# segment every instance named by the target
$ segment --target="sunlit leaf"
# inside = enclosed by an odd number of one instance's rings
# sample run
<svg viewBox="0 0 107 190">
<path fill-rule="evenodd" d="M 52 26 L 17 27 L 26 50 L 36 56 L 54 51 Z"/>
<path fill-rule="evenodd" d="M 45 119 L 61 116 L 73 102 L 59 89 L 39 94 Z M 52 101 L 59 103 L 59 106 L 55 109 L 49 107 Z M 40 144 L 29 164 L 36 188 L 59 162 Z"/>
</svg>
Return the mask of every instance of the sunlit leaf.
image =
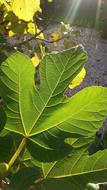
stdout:
<svg viewBox="0 0 107 190">
<path fill-rule="evenodd" d="M 62 125 L 62 131 L 57 128 L 60 122 L 64 123 L 64 120 L 68 120 L 68 116 L 64 118 L 60 115 L 59 120 L 58 117 L 54 118 L 52 125 L 50 121 L 47 120 L 53 115 L 54 116 L 56 110 L 60 111 L 66 104 L 66 99 L 63 95 L 68 86 L 70 82 L 80 71 L 84 65 L 87 58 L 86 53 L 81 46 L 77 46 L 77 47 L 60 53 L 56 53 L 48 54 L 45 56 L 40 64 L 40 88 L 35 87 L 34 79 L 35 69 L 33 65 L 31 60 L 26 56 L 18 52 L 14 54 L 3 63 L 0 72 L 0 90 L 3 98 L 6 104 L 7 122 L 5 128 L 11 131 L 22 135 L 28 138 L 27 145 L 33 155 L 33 149 L 39 160 L 40 159 L 55 159 L 56 156 L 61 157 L 65 155 L 72 148 L 68 144 L 64 142 L 65 138 L 69 137 L 74 127 L 68 132 L 66 133 Z M 45 122 L 49 123 L 45 129 L 45 124 L 43 125 L 44 121 Z M 80 136 L 80 131 L 79 133 L 78 130 L 74 133 Z M 31 146 L 32 142 L 33 144 L 32 149 Z M 55 135 L 51 135 L 52 132 Z M 48 141 L 46 140 L 48 136 Z M 46 156 L 41 156 L 44 154 Z"/>
<path fill-rule="evenodd" d="M 86 75 L 86 70 L 83 68 L 79 74 L 75 77 L 69 86 L 70 89 L 73 89 L 82 83 Z"/>
<path fill-rule="evenodd" d="M 38 27 L 37 30 L 37 34 L 40 33 L 37 37 L 37 38 L 42 39 L 44 39 L 44 35 Z"/>
<path fill-rule="evenodd" d="M 16 16 L 20 19 L 27 21 L 32 21 L 33 19 L 33 17 L 35 13 L 36 12 L 41 10 L 40 7 L 40 0 L 29 0 L 31 1 L 27 0 L 19 0 L 21 1 L 17 0 L 13 0 L 12 3 L 12 9 Z"/>
<path fill-rule="evenodd" d="M 40 61 L 39 57 L 38 56 L 36 52 L 33 57 L 31 59 L 35 67 L 38 66 L 38 65 Z"/>
<path fill-rule="evenodd" d="M 11 37 L 15 35 L 15 34 L 11 29 L 9 32 L 9 37 Z"/>
<path fill-rule="evenodd" d="M 33 35 L 35 35 L 36 31 L 36 27 L 35 23 L 30 22 L 29 24 L 28 22 L 27 28 L 28 26 L 27 32 Z"/>
<path fill-rule="evenodd" d="M 24 163 L 28 168 L 30 163 L 35 166 L 39 166 L 42 170 L 42 174 L 38 180 L 36 181 L 38 190 L 44 188 L 47 190 L 71 190 L 69 189 L 78 190 L 84 190 L 88 183 L 102 183 L 106 181 L 107 163 L 106 159 L 107 155 L 107 150 L 97 152 L 96 154 L 90 155 L 89 152 L 89 146 L 98 130 L 102 125 L 107 113 L 107 88 L 103 87 L 89 87 L 79 92 L 70 98 L 65 98 L 64 93 L 72 79 L 72 81 L 81 71 L 87 59 L 87 54 L 81 46 L 77 46 L 71 49 L 57 53 L 46 54 L 40 62 L 40 68 L 39 72 L 40 76 L 40 83 L 39 87 L 35 85 L 34 77 L 35 73 L 35 69 L 31 59 L 19 52 L 17 52 L 10 56 L 7 60 L 3 62 L 0 68 L 0 93 L 6 107 L 7 121 L 5 127 L 10 133 L 26 140 L 26 148 L 27 154 L 22 153 L 22 160 L 28 159 L 29 163 Z M 26 189 L 27 186 L 33 182 L 34 178 L 28 181 L 28 177 L 32 176 L 32 172 L 25 175 L 19 171 L 13 181 L 13 189 L 21 188 Z M 28 182 L 22 183 L 23 180 Z M 16 179 L 18 184 L 16 186 Z M 39 181 L 41 185 L 39 187 Z"/>
<path fill-rule="evenodd" d="M 5 5 L 6 8 L 9 12 L 11 9 L 11 8 L 7 1 L 5 0 L 0 0 L 0 4 L 3 5 L 1 4 Z"/>
<path fill-rule="evenodd" d="M 69 84 L 71 80 L 73 80 L 83 67 L 87 57 L 86 54 L 80 46 L 71 49 L 60 53 L 47 54 L 43 59 L 40 65 L 40 87 L 35 87 L 34 80 L 35 69 L 33 65 L 31 60 L 26 56 L 18 52 L 14 54 L 3 63 L 1 67 L 0 74 L 0 88 L 1 94 L 3 98 L 7 105 L 6 114 L 7 112 L 7 122 L 5 128 L 13 132 L 20 134 L 28 139 L 27 142 L 27 147 L 32 156 L 40 161 L 44 161 L 55 160 L 64 156 L 70 151 L 71 151 L 72 147 L 64 141 L 67 138 L 72 137 L 76 138 L 80 136 L 93 136 L 100 127 L 101 127 L 106 114 L 107 114 L 107 89 L 102 87 L 95 87 L 87 88 L 82 91 L 78 93 L 70 99 L 65 98 L 63 95 Z"/>
</svg>

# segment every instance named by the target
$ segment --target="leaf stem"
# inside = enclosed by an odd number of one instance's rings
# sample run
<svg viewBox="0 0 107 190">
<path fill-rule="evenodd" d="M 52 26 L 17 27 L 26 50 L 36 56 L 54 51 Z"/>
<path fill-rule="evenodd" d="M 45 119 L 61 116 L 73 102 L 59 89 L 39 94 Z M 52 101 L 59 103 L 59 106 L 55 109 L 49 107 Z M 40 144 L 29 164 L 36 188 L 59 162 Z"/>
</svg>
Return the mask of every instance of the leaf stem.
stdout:
<svg viewBox="0 0 107 190">
<path fill-rule="evenodd" d="M 24 147 L 26 143 L 26 140 L 28 140 L 24 137 L 21 142 L 18 148 L 15 153 L 12 157 L 8 164 L 9 168 L 12 166 L 17 159 Z"/>
</svg>

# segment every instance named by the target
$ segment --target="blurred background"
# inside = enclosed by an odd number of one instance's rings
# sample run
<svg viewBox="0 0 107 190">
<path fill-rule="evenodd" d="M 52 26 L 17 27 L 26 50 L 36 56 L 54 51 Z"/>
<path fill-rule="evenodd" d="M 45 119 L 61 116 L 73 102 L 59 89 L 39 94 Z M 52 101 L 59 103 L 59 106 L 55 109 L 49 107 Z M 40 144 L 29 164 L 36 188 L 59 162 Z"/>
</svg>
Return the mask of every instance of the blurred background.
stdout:
<svg viewBox="0 0 107 190">
<path fill-rule="evenodd" d="M 48 2 L 48 0 L 41 0 L 41 6 L 43 11 L 42 16 L 44 19 L 48 20 L 53 17 L 53 21 L 56 22 L 63 21 L 66 23 L 70 23 L 74 25 L 84 26 L 91 27 L 96 27 L 102 30 L 103 32 L 104 37 L 106 37 L 107 35 L 107 0 L 66 0 L 53 0 L 53 2 Z"/>
</svg>

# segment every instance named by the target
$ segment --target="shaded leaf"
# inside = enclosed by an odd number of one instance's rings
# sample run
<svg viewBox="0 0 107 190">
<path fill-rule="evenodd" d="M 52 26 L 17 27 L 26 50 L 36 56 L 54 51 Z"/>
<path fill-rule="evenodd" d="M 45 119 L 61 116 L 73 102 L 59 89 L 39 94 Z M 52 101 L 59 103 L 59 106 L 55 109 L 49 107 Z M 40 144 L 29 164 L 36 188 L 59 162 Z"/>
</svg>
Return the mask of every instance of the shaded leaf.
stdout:
<svg viewBox="0 0 107 190">
<path fill-rule="evenodd" d="M 38 189 L 40 189 L 44 188 L 47 190 L 51 189 L 52 190 L 56 190 L 60 189 L 65 190 L 69 190 L 71 189 L 76 190 L 80 189 L 81 190 L 85 190 L 85 187 L 86 189 L 88 183 L 93 183 L 97 184 L 98 183 L 102 183 L 106 182 L 107 178 L 106 179 L 107 167 L 107 163 L 106 159 L 107 155 L 107 150 L 97 152 L 96 154 L 89 156 L 86 148 L 82 148 L 80 149 L 76 149 L 70 154 L 65 158 L 62 160 L 54 162 L 49 164 L 49 163 L 43 165 L 44 176 L 45 180 L 42 184 Z"/>
<path fill-rule="evenodd" d="M 10 189 L 13 190 L 20 190 L 18 189 L 23 190 L 27 190 L 34 182 L 35 181 L 42 177 L 40 170 L 37 168 L 29 167 L 31 168 L 24 168 L 20 170 L 12 177 L 10 184 Z"/>
<path fill-rule="evenodd" d="M 4 110 L 2 106 L 0 104 L 0 131 L 3 130 L 4 127 L 6 123 L 6 115 Z"/>
<path fill-rule="evenodd" d="M 13 153 L 13 140 L 12 136 L 8 135 L 7 135 L 3 137 L 0 137 L 0 162 L 8 162 L 11 157 Z"/>
</svg>

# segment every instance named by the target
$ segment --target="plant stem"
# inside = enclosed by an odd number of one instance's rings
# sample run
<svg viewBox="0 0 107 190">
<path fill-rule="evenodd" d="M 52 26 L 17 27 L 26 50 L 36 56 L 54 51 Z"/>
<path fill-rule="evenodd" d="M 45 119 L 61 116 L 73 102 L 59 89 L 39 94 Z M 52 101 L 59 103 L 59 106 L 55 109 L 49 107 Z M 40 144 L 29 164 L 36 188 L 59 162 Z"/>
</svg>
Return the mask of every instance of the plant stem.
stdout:
<svg viewBox="0 0 107 190">
<path fill-rule="evenodd" d="M 52 43 L 60 41 L 67 37 L 69 37 L 70 34 L 68 34 L 72 31 L 70 31 L 66 34 L 65 34 L 61 37 L 56 40 L 50 40 L 37 38 L 35 39 L 41 41 L 48 43 Z"/>
<path fill-rule="evenodd" d="M 17 159 L 24 147 L 26 143 L 26 138 L 24 137 L 21 142 L 18 148 L 15 153 L 12 157 L 8 164 L 9 168 L 12 166 Z"/>
</svg>

